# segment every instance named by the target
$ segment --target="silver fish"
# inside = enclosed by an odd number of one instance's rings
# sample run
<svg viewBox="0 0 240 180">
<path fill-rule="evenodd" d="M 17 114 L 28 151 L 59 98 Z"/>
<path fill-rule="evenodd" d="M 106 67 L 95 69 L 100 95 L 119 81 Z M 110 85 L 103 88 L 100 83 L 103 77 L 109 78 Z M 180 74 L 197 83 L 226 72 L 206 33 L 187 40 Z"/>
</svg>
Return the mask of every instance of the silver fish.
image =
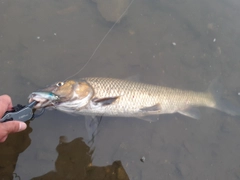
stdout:
<svg viewBox="0 0 240 180">
<path fill-rule="evenodd" d="M 47 107 L 51 106 L 61 111 L 73 114 L 77 114 L 95 116 L 111 116 L 136 117 L 150 121 L 154 121 L 158 120 L 158 115 L 162 114 L 179 113 L 199 120 L 199 113 L 197 107 L 208 107 L 217 109 L 233 116 L 240 115 L 240 109 L 227 101 L 223 100 L 216 87 L 216 82 L 213 82 L 207 92 L 197 92 L 177 89 L 135 82 L 124 80 L 109 78 L 101 78 L 97 77 L 95 78 L 83 78 L 78 81 L 70 80 L 54 84 L 47 88 L 42 90 L 44 92 L 50 92 L 57 97 L 56 99 L 45 96 L 41 96 L 41 91 L 30 94 L 30 102 L 34 100 L 44 102 L 37 105 L 37 108 Z"/>
</svg>

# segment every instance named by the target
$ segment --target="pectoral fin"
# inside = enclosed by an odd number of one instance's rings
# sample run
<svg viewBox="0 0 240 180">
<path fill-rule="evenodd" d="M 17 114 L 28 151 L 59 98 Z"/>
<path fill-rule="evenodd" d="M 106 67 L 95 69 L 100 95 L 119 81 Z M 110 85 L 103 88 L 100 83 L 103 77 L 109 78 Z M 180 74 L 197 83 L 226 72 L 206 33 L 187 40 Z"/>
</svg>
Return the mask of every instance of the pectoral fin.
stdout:
<svg viewBox="0 0 240 180">
<path fill-rule="evenodd" d="M 195 107 L 190 107 L 188 108 L 177 112 L 179 113 L 186 116 L 196 119 L 200 119 L 200 113 L 199 109 L 198 109 Z"/>
<path fill-rule="evenodd" d="M 103 106 L 109 105 L 116 101 L 119 97 L 117 96 L 118 97 L 113 97 L 99 98 L 95 98 L 92 100 L 94 104 L 95 103 L 97 106 L 99 104 Z"/>
</svg>

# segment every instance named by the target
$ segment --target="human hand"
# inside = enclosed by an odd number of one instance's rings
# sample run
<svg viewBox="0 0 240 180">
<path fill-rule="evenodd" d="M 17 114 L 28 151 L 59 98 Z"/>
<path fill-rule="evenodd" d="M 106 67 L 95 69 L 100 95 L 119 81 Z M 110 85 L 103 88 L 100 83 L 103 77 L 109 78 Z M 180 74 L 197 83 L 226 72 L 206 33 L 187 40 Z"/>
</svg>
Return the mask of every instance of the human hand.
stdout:
<svg viewBox="0 0 240 180">
<path fill-rule="evenodd" d="M 14 121 L 3 122 L 5 123 L 0 123 L 0 142 L 4 142 L 7 139 L 8 135 L 8 134 L 13 133 L 19 132 L 25 130 L 27 126 L 24 122 L 13 120 Z M 0 96 L 0 119 L 4 114 L 5 112 L 11 110 L 12 106 L 12 102 L 10 97 L 7 95 L 4 95 Z"/>
</svg>

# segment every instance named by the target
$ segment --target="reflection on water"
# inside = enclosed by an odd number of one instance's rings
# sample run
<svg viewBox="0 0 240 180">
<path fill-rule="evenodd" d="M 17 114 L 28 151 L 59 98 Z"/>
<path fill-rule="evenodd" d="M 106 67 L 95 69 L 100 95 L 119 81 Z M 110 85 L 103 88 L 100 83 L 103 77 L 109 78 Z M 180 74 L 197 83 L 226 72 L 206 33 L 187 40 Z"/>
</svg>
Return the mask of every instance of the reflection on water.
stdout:
<svg viewBox="0 0 240 180">
<path fill-rule="evenodd" d="M 60 137 L 59 144 L 56 149 L 58 154 L 55 164 L 55 170 L 47 173 L 38 177 L 31 178 L 37 180 L 65 179 L 92 180 L 96 179 L 101 180 L 127 180 L 129 179 L 120 161 L 115 161 L 110 165 L 104 167 L 92 166 L 92 153 L 87 145 L 83 142 L 82 138 L 77 138 L 70 142 L 65 142 L 64 137 Z M 0 152 L 0 180 L 21 179 L 21 175 L 14 173 L 15 168 L 19 154 L 25 150 L 29 146 L 31 141 L 28 135 L 32 131 L 30 127 L 26 131 L 10 136 L 4 144 L 0 144 L 1 151 Z M 19 149 L 20 146 L 23 149 Z"/>
<path fill-rule="evenodd" d="M 92 166 L 91 162 L 91 157 L 92 153 L 90 152 L 90 148 L 83 142 L 82 138 L 77 138 L 70 142 L 65 142 L 61 140 L 62 138 L 60 137 L 60 141 L 58 147 L 57 145 L 58 158 L 56 159 L 55 166 L 56 167 L 55 171 L 51 171 L 41 176 L 33 178 L 31 179 L 36 180 L 67 179 L 90 180 L 127 180 L 129 179 L 120 161 L 116 161 L 111 165 L 103 167 Z"/>
<path fill-rule="evenodd" d="M 3 180 L 7 179 L 8 180 L 13 179 L 14 175 L 13 173 L 15 169 L 15 165 L 16 166 L 19 154 L 23 152 L 29 146 L 31 142 L 31 138 L 30 140 L 29 135 L 32 131 L 32 130 L 29 126 L 25 131 L 15 134 L 10 135 L 7 140 L 3 143 L 0 144 L 0 179 Z"/>
<path fill-rule="evenodd" d="M 55 176 L 66 178 L 66 173 L 75 174 L 78 167 L 73 164 L 77 163 L 86 169 L 84 174 L 90 178 L 89 172 L 96 173 L 100 176 L 109 171 L 126 171 L 130 179 L 177 179 L 216 179 L 220 180 L 233 179 L 239 179 L 240 145 L 239 141 L 240 131 L 239 117 L 232 117 L 210 109 L 201 109 L 201 119 L 197 121 L 178 115 L 166 115 L 160 116 L 160 121 L 151 124 L 132 118 L 103 118 L 100 126 L 101 130 L 97 136 L 95 151 L 92 155 L 84 141 L 87 136 L 82 116 L 74 117 L 55 111 L 47 112 L 39 118 L 31 122 L 30 127 L 22 133 L 11 135 L 7 141 L 0 145 L 0 166 L 1 178 L 11 179 L 14 172 L 24 179 L 30 179 L 34 177 Z M 221 76 L 225 92 L 239 99 L 240 86 L 239 82 L 240 72 L 240 20 L 240 2 L 235 0 L 147 0 L 135 0 L 125 16 L 115 27 L 107 37 L 85 69 L 75 78 L 87 76 L 97 76 L 123 78 L 139 74 L 143 82 L 189 90 L 204 91 L 212 79 Z M 112 25 L 108 20 L 115 18 L 115 13 L 98 5 L 105 0 L 71 0 L 67 1 L 55 0 L 44 1 L 24 0 L 0 0 L 0 94 L 8 93 L 13 99 L 13 103 L 27 104 L 27 96 L 32 92 L 54 82 L 65 79 L 80 69 L 89 58 L 100 41 Z M 63 135 L 73 141 L 58 144 L 58 138 Z M 140 160 L 143 155 L 146 159 L 143 164 Z M 69 157 L 77 158 L 71 161 Z"/>
</svg>

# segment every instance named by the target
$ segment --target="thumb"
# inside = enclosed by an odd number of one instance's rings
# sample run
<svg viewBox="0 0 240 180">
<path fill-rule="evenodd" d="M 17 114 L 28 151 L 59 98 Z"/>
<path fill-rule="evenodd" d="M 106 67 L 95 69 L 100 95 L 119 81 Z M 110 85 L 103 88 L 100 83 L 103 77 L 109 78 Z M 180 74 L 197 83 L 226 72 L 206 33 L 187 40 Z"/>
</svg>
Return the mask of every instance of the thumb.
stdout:
<svg viewBox="0 0 240 180">
<path fill-rule="evenodd" d="M 8 121 L 10 122 L 1 123 L 1 128 L 3 131 L 4 129 L 6 133 L 7 131 L 7 134 L 18 132 L 25 130 L 27 126 L 24 122 L 18 121 Z"/>
</svg>

